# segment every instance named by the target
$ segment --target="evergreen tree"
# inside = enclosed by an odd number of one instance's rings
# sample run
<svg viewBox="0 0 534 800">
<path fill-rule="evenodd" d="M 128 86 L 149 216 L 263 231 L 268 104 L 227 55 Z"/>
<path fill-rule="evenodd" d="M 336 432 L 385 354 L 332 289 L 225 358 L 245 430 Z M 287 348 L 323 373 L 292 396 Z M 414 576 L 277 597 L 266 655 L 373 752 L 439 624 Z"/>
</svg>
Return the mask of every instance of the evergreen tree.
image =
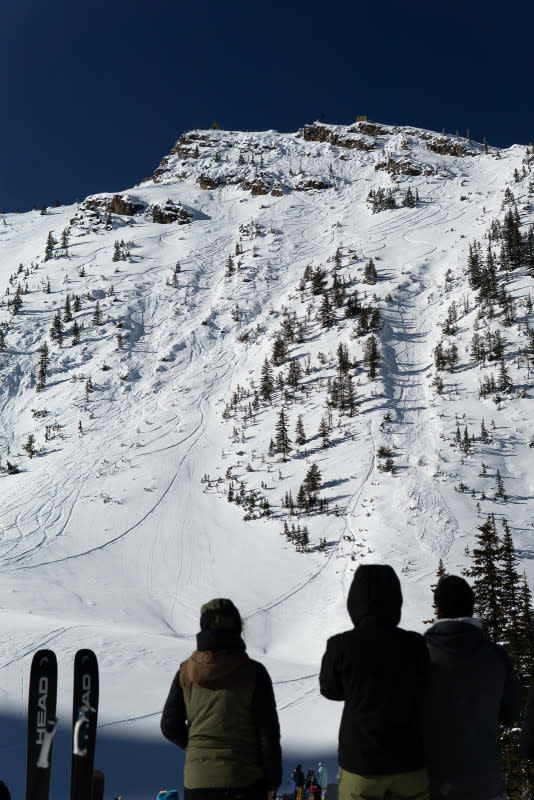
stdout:
<svg viewBox="0 0 534 800">
<path fill-rule="evenodd" d="M 63 319 L 66 323 L 72 320 L 72 315 L 70 299 L 69 295 L 67 292 L 65 301 Z"/>
<path fill-rule="evenodd" d="M 298 388 L 298 384 L 302 374 L 302 370 L 300 364 L 298 360 L 294 360 L 289 363 L 287 378 L 287 384 L 295 390 Z"/>
<path fill-rule="evenodd" d="M 0 327 L 0 353 L 5 351 L 5 336 L 3 328 Z"/>
<path fill-rule="evenodd" d="M 80 340 L 80 327 L 78 324 L 77 320 L 74 320 L 72 328 L 72 344 L 75 345 L 79 344 Z"/>
<path fill-rule="evenodd" d="M 327 448 L 330 444 L 330 435 L 329 427 L 327 419 L 323 415 L 319 426 L 318 433 L 322 440 L 322 444 L 323 448 Z"/>
<path fill-rule="evenodd" d="M 284 408 L 282 407 L 279 414 L 275 429 L 275 444 L 277 452 L 282 453 L 282 461 L 286 462 L 291 449 L 291 441 L 289 437 L 286 417 Z"/>
<path fill-rule="evenodd" d="M 365 344 L 364 351 L 364 360 L 368 368 L 368 376 L 370 380 L 376 380 L 377 368 L 380 359 L 380 351 L 377 338 L 374 334 L 370 335 Z"/>
<path fill-rule="evenodd" d="M 307 440 L 306 437 L 303 423 L 302 414 L 298 414 L 295 430 L 295 443 L 300 447 L 305 445 Z"/>
<path fill-rule="evenodd" d="M 334 322 L 334 313 L 327 294 L 326 291 L 323 295 L 323 298 L 320 309 L 320 317 L 321 323 L 323 327 L 328 328 L 332 326 Z"/>
<path fill-rule="evenodd" d="M 102 314 L 101 310 L 98 299 L 96 302 L 94 311 L 92 319 L 92 324 L 96 326 L 100 326 L 102 323 Z"/>
<path fill-rule="evenodd" d="M 273 345 L 271 360 L 274 366 L 281 366 L 287 360 L 288 352 L 287 344 L 284 337 L 280 334 L 277 334 L 274 340 Z"/>
<path fill-rule="evenodd" d="M 502 630 L 502 612 L 500 600 L 500 577 L 498 567 L 499 559 L 501 555 L 501 546 L 496 529 L 494 515 L 487 517 L 486 522 L 477 527 L 478 533 L 476 537 L 477 544 L 472 551 L 472 566 L 463 573 L 473 579 L 473 589 L 476 600 L 475 607 L 478 614 L 482 620 L 490 637 L 495 641 L 499 642 Z"/>
<path fill-rule="evenodd" d="M 54 317 L 50 331 L 50 336 L 61 348 L 62 345 L 64 330 L 60 312 L 58 311 Z"/>
<path fill-rule="evenodd" d="M 33 434 L 29 434 L 26 443 L 22 447 L 28 454 L 31 459 L 36 453 L 35 444 L 35 437 Z"/>
<path fill-rule="evenodd" d="M 372 258 L 366 263 L 364 270 L 364 282 L 368 284 L 374 285 L 377 280 L 377 273 L 374 261 Z"/>
<path fill-rule="evenodd" d="M 115 262 L 121 261 L 123 257 L 120 246 L 118 241 L 116 240 L 114 243 L 114 250 L 112 258 L 112 261 Z"/>
<path fill-rule="evenodd" d="M 265 402 L 270 403 L 271 401 L 274 389 L 274 381 L 272 369 L 268 360 L 266 357 L 261 371 L 260 390 L 261 397 Z"/>
<path fill-rule="evenodd" d="M 12 311 L 13 317 L 21 313 L 23 303 L 22 298 L 22 288 L 19 282 L 16 290 L 14 298 L 12 304 Z"/>
<path fill-rule="evenodd" d="M 36 391 L 40 391 L 45 388 L 48 370 L 49 360 L 49 355 L 48 348 L 46 342 L 42 344 L 39 350 L 40 354 L 39 367 L 37 380 L 36 387 Z"/>
<path fill-rule="evenodd" d="M 45 249 L 44 261 L 51 260 L 54 256 L 54 249 L 57 244 L 57 239 L 56 241 L 54 237 L 51 231 L 50 231 L 47 238 Z"/>
</svg>

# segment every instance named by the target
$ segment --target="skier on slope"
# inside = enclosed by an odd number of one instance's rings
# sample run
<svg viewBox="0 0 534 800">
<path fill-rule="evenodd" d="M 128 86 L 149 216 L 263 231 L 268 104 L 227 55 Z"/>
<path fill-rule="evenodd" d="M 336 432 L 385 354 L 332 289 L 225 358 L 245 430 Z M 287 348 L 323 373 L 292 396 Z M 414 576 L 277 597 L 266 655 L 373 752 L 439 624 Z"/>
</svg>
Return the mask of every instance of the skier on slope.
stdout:
<svg viewBox="0 0 534 800">
<path fill-rule="evenodd" d="M 200 632 L 197 636 L 197 650 L 182 664 L 173 681 L 161 718 L 161 729 L 165 737 L 186 751 L 184 777 L 184 800 L 212 800 L 216 789 L 228 800 L 273 800 L 282 778 L 282 768 L 279 724 L 271 680 L 266 669 L 258 662 L 251 660 L 245 652 L 246 646 L 241 636 L 242 622 L 237 609 L 230 599 L 218 598 L 201 607 Z"/>
</svg>

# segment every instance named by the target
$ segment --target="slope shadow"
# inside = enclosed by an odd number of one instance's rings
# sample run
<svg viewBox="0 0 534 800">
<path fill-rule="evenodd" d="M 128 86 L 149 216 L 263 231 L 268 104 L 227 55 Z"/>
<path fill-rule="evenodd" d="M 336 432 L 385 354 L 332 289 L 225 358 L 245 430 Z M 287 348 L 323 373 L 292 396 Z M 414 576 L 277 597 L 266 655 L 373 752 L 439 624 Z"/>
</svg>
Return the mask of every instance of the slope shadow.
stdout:
<svg viewBox="0 0 534 800">
<path fill-rule="evenodd" d="M 122 795 L 128 800 L 154 800 L 161 789 L 177 788 L 183 798 L 183 777 L 184 751 L 162 738 L 154 738 L 144 735 L 126 735 L 124 730 L 111 733 L 102 725 L 98 730 L 95 760 L 95 768 L 105 772 L 105 800 Z M 25 714 L 0 714 L 0 778 L 8 786 L 13 800 L 24 798 L 26 761 L 26 738 L 27 734 Z M 54 742 L 52 774 L 50 796 L 51 800 L 69 800 L 70 790 L 71 728 L 60 724 Z M 326 764 L 331 780 L 337 773 L 337 759 L 335 751 L 332 747 L 328 752 L 321 751 L 293 752 L 284 749 L 283 780 L 278 795 L 291 793 L 291 773 L 297 763 L 309 764 L 315 769 L 319 759 Z"/>
</svg>

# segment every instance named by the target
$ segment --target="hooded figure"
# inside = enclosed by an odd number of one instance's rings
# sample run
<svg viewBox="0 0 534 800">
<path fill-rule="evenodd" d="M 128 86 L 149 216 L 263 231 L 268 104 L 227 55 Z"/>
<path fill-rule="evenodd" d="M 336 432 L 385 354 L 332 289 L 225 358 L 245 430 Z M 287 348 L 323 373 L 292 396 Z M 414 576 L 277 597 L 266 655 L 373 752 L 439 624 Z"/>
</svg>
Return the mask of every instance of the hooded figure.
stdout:
<svg viewBox="0 0 534 800">
<path fill-rule="evenodd" d="M 420 721 L 429 670 L 428 656 L 422 635 L 397 628 L 401 616 L 402 596 L 399 580 L 393 569 L 387 565 L 360 565 L 356 572 L 348 595 L 347 606 L 354 628 L 330 638 L 322 661 L 319 681 L 321 692 L 327 699 L 345 701 L 339 733 L 339 762 L 341 769 L 340 798 L 344 800 L 368 797 L 378 798 L 391 796 L 428 800 L 428 778 L 424 765 L 423 745 Z"/>
<path fill-rule="evenodd" d="M 165 737 L 186 751 L 184 775 L 184 800 L 208 800 L 220 791 L 226 799 L 259 800 L 274 796 L 282 776 L 279 722 L 271 680 L 265 668 L 246 654 L 246 646 L 241 636 L 242 624 L 239 612 L 230 599 L 218 598 L 201 607 L 200 632 L 197 636 L 197 650 L 182 664 L 173 681 L 161 718 L 161 730 Z"/>
<path fill-rule="evenodd" d="M 511 724 L 517 720 L 520 710 L 520 687 L 511 662 L 504 648 L 490 641 L 484 634 L 480 620 L 473 615 L 475 595 L 468 583 L 460 576 L 447 576 L 435 587 L 434 600 L 439 620 L 424 634 L 431 661 L 431 670 L 424 729 L 427 764 L 431 780 L 432 798 L 452 800 L 494 800 L 505 796 L 500 746 L 499 724 Z"/>
</svg>

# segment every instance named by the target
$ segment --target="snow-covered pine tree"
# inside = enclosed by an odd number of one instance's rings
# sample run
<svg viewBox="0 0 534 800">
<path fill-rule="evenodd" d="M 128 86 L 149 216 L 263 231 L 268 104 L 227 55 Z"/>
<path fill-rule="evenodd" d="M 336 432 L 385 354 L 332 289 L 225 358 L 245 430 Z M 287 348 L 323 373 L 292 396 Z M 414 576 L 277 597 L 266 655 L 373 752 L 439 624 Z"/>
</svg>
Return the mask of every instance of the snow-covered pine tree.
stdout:
<svg viewBox="0 0 534 800">
<path fill-rule="evenodd" d="M 275 445 L 276 449 L 282 456 L 282 461 L 286 462 L 291 449 L 291 441 L 289 437 L 288 430 L 287 420 L 284 408 L 282 407 L 279 413 L 275 429 L 276 434 L 275 437 Z"/>
</svg>

